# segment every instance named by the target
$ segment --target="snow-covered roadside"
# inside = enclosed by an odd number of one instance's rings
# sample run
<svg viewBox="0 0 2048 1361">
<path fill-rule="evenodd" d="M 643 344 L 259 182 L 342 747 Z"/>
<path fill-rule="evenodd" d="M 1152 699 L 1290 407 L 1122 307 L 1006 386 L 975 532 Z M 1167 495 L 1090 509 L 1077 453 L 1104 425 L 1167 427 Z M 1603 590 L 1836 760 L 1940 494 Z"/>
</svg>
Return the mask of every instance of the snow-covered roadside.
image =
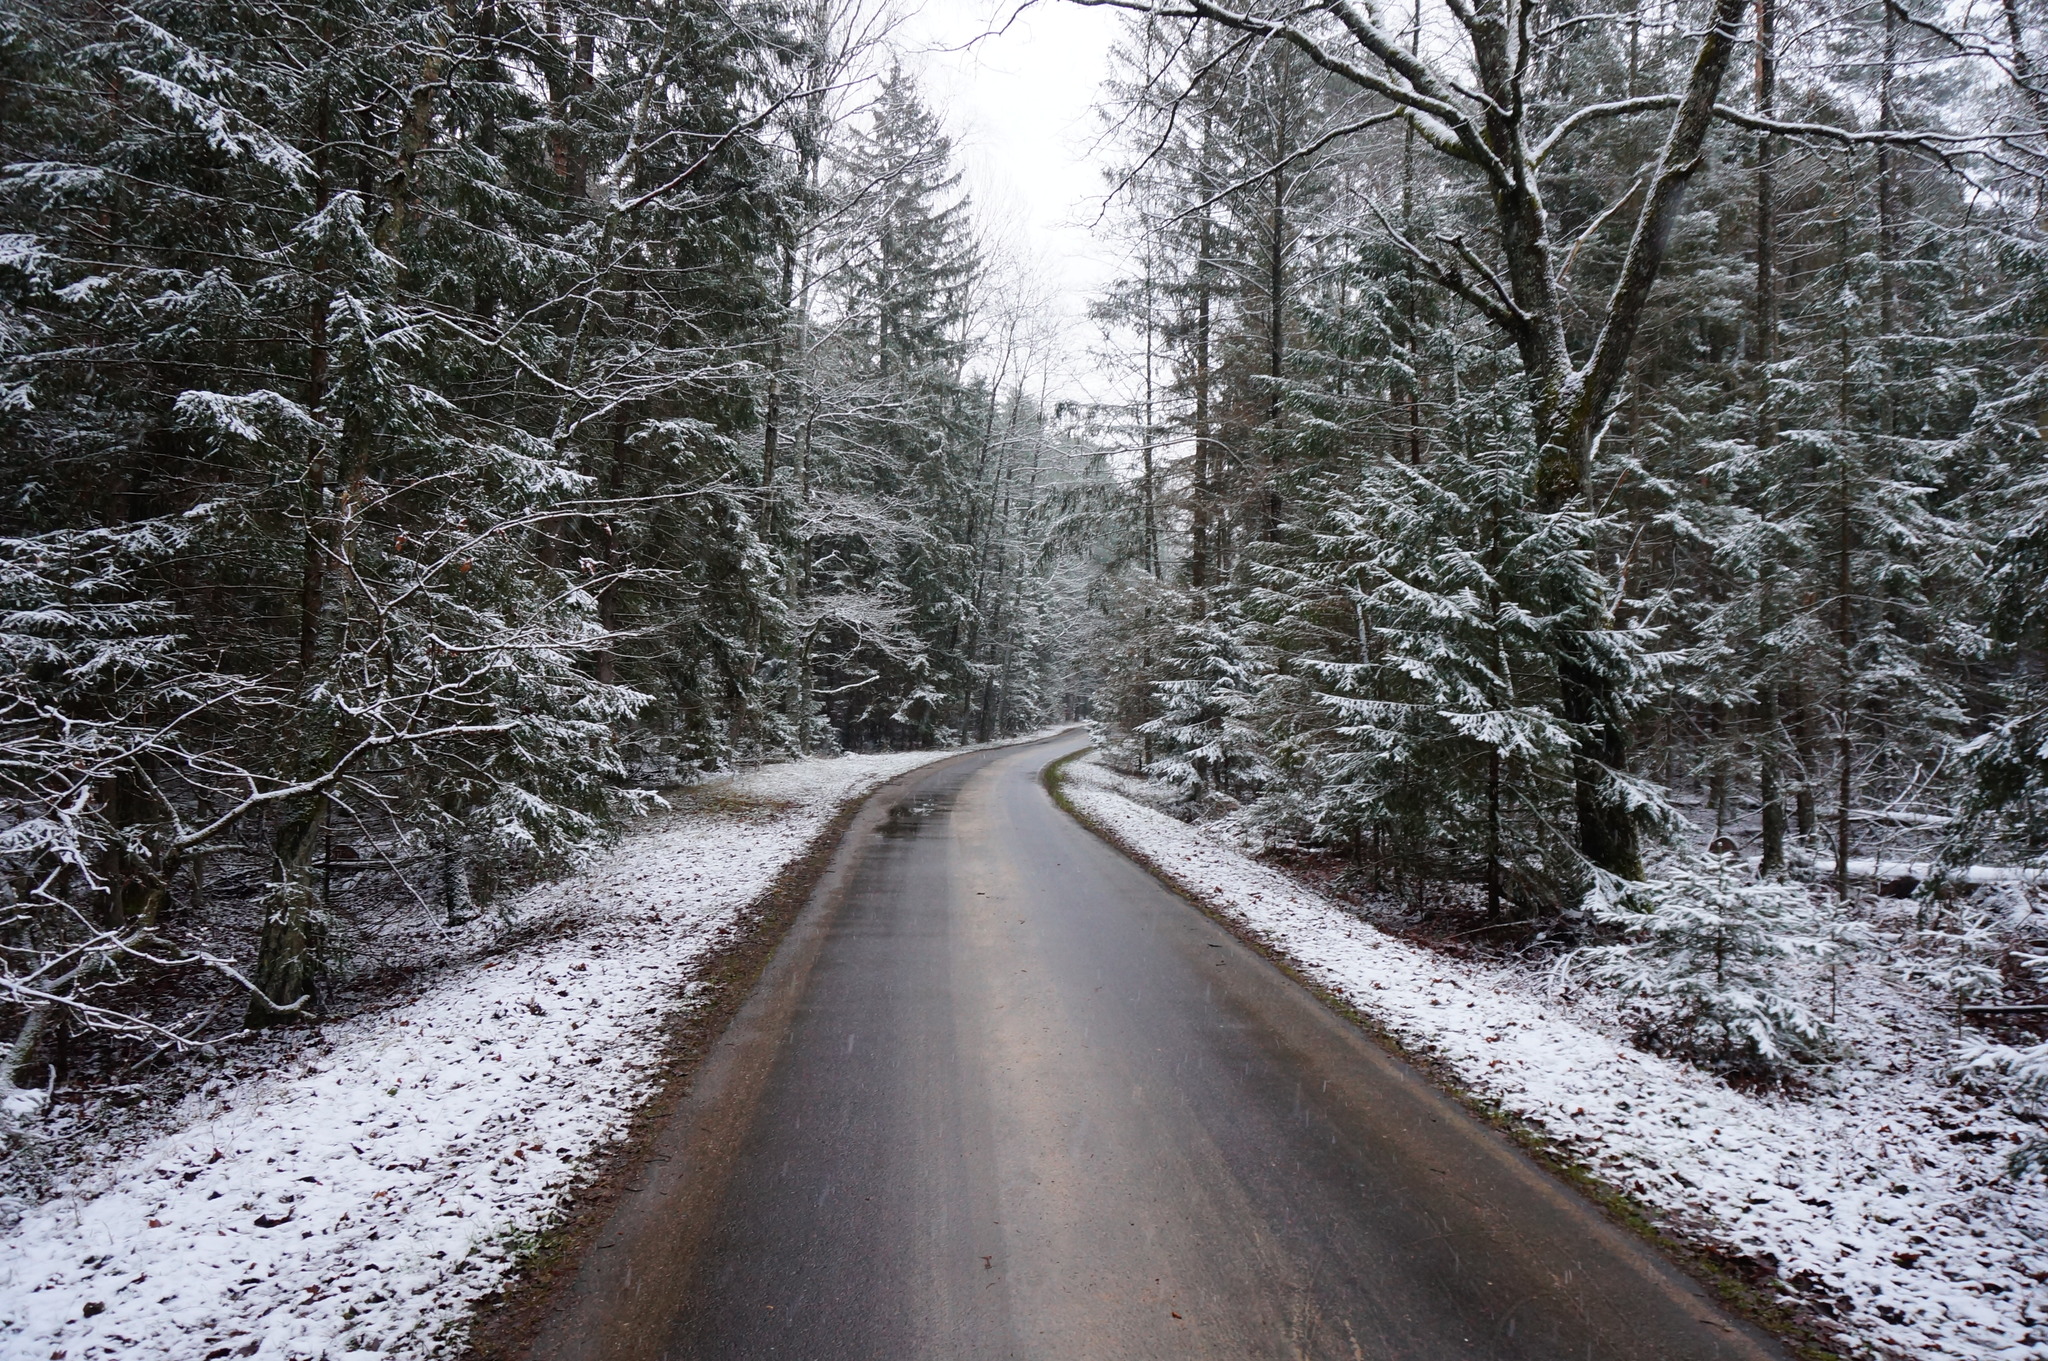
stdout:
<svg viewBox="0 0 2048 1361">
<path fill-rule="evenodd" d="M 1388 935 L 1228 843 L 1219 832 L 1185 824 L 1142 802 L 1142 789 L 1085 758 L 1066 767 L 1065 793 L 1080 813 L 1190 893 L 1227 915 L 1412 1049 L 1442 1061 L 1470 1091 L 1547 1130 L 1564 1152 L 1664 1216 L 1673 1229 L 1769 1262 L 1809 1300 L 1833 1311 L 1844 1342 L 1886 1357 L 2048 1358 L 2042 1281 L 2048 1281 L 2048 1192 L 2004 1178 L 2004 1160 L 2023 1127 L 1945 1080 L 1956 1049 L 1947 1018 L 1869 977 L 1844 1003 L 1841 1020 L 1856 1049 L 1823 1090 L 1802 1098 L 1745 1094 L 1687 1066 L 1629 1047 L 1623 1022 L 1593 999 L 1564 1002 L 1537 973 L 1459 961 Z"/>
<path fill-rule="evenodd" d="M 195 1093 L 164 1132 L 131 1147 L 94 1149 L 90 1169 L 23 1218 L 0 1244 L 0 1354 L 10 1357 L 327 1358 L 352 1350 L 421 1355 L 440 1350 L 472 1301 L 498 1285 L 522 1241 L 547 1224 L 582 1163 L 623 1131 L 650 1088 L 663 1030 L 690 1001 L 692 971 L 788 864 L 804 854 L 846 800 L 953 751 L 935 751 L 803 761 L 765 768 L 718 786 L 698 810 L 657 818 L 583 873 L 532 891 L 511 905 L 516 916 L 570 923 L 566 933 L 439 976 L 413 999 L 327 1026 L 277 1074 Z"/>
</svg>

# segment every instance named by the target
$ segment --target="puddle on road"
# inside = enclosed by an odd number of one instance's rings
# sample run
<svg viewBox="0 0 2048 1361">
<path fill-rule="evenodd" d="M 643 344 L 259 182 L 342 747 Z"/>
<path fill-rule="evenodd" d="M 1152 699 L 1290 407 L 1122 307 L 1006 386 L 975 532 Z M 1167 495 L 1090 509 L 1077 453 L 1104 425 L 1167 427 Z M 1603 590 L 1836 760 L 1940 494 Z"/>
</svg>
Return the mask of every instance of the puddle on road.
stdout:
<svg viewBox="0 0 2048 1361">
<path fill-rule="evenodd" d="M 953 808 L 952 799 L 924 795 L 892 805 L 885 821 L 878 830 L 880 835 L 887 837 L 915 837 L 927 826 L 948 816 Z"/>
</svg>

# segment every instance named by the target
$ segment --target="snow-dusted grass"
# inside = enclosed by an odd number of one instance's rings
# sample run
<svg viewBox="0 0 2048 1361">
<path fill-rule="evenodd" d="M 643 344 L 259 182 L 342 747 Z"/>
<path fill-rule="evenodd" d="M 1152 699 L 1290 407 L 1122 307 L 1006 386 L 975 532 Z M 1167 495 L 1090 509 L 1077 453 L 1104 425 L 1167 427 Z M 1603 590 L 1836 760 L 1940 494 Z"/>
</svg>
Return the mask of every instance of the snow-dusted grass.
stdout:
<svg viewBox="0 0 2048 1361">
<path fill-rule="evenodd" d="M 1810 1300 L 1834 1312 L 1846 1344 L 1881 1357 L 2048 1358 L 2041 1282 L 2048 1279 L 2048 1191 L 2004 1177 L 2005 1160 L 2027 1127 L 1949 1081 L 1958 1046 L 1950 1020 L 1868 964 L 1841 978 L 1839 1021 L 1855 1052 L 1805 1095 L 1743 1093 L 1698 1070 L 1630 1047 L 1627 1021 L 1599 997 L 1560 998 L 1546 973 L 1458 960 L 1385 934 L 1229 843 L 1219 830 L 1185 824 L 1141 802 L 1142 789 L 1086 759 L 1067 766 L 1066 793 L 1077 809 L 1190 893 L 1223 912 L 1411 1048 L 1443 1062 L 1469 1090 L 1540 1126 L 1570 1155 L 1665 1218 L 1672 1229 L 1770 1262 Z"/>
<path fill-rule="evenodd" d="M 418 1357 L 444 1349 L 471 1302 L 499 1284 L 522 1242 L 548 1223 L 586 1160 L 621 1133 L 650 1090 L 664 1028 L 692 1002 L 691 972 L 789 863 L 805 852 L 845 800 L 950 752 L 938 751 L 790 762 L 692 792 L 692 810 L 653 819 L 585 872 L 526 894 L 510 905 L 513 917 L 555 926 L 549 939 L 444 970 L 411 1000 L 330 1025 L 268 1077 L 209 1087 L 187 1099 L 164 1133 L 91 1151 L 70 1182 L 22 1218 L 0 1245 L 0 1356 L 28 1358 L 322 1358 L 365 1349 Z"/>
</svg>

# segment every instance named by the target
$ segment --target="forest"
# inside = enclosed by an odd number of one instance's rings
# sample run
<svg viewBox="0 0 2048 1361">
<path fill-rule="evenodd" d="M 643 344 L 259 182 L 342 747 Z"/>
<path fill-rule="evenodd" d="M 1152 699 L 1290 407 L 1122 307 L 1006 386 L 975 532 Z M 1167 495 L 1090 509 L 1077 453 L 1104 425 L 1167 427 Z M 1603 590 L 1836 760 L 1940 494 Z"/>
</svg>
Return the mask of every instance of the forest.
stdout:
<svg viewBox="0 0 2048 1361">
<path fill-rule="evenodd" d="M 1121 158 L 1113 174 L 1134 266 L 1104 307 L 1140 393 L 1123 439 L 1138 450 L 1119 566 L 1105 588 L 1124 649 L 1097 702 L 1124 759 L 1272 842 L 1348 857 L 1385 883 L 1461 885 L 1494 916 L 1635 920 L 1648 867 L 1719 846 L 1769 881 L 1792 875 L 1843 901 L 1879 889 L 1936 906 L 2040 859 L 2048 731 L 2042 675 L 2047 491 L 2039 431 L 2042 99 L 2028 9 L 1731 3 L 1582 13 L 1575 5 L 1235 9 L 1199 0 L 1134 17 L 1106 115 Z"/>
<path fill-rule="evenodd" d="M 1046 408 L 1044 337 L 1012 298 L 1020 279 L 980 243 L 936 116 L 880 53 L 881 27 L 824 5 L 179 4 L 9 6 L 0 22 L 0 371 L 1 544 L 0 861 L 10 1076 L 100 1047 L 140 1055 L 319 1012 L 354 930 L 329 897 L 336 873 L 375 871 L 451 922 L 597 844 L 657 789 L 781 755 L 982 741 L 1072 712 L 1063 641 L 1080 595 L 1075 516 L 1112 484 Z"/>
<path fill-rule="evenodd" d="M 831 0 L 0 0 L 0 1353 L 66 1358 L 556 1357 L 673 1344 L 694 1355 L 1058 1355 L 1179 1345 L 1292 1355 L 1788 1355 L 1856 1361 L 2048 1355 L 2048 0 Z"/>
<path fill-rule="evenodd" d="M 123 7 L 15 0 L 0 11 L 0 984 L 11 1085 L 42 1085 L 68 1064 L 125 1063 L 321 1014 L 365 925 L 333 889 L 337 873 L 454 923 L 579 860 L 668 788 L 788 756 L 958 746 L 1086 718 L 1114 764 L 1149 776 L 1174 808 L 1394 890 L 1597 945 L 1719 904 L 1720 950 L 1847 949 L 1854 899 L 1910 895 L 1959 1001 L 2024 986 L 2039 927 L 1974 890 L 2036 874 L 2048 836 L 2048 472 L 2040 428 L 2048 293 L 2048 92 L 2033 1 L 1639 0 L 1615 12 L 1560 0 L 1225 5 L 1214 0 L 1090 0 L 1124 25 L 1100 111 L 1103 225 L 1126 265 L 1093 307 L 1114 398 L 1069 396 L 1070 345 L 977 216 L 942 119 L 892 40 L 892 16 L 838 0 L 149 0 Z M 1758 1065 L 1819 1042 L 1765 992 L 1685 1001 Z M 1685 967 L 1618 945 L 1606 978 L 1649 994 Z"/>
</svg>

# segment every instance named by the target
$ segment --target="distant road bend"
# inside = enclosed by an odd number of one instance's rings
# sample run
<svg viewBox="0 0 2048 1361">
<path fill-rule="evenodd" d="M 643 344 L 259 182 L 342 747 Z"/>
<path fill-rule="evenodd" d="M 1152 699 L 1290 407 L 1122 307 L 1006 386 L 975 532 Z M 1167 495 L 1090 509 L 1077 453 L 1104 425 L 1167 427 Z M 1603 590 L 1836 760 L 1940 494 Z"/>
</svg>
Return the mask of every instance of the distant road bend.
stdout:
<svg viewBox="0 0 2048 1361">
<path fill-rule="evenodd" d="M 898 779 L 865 806 L 819 888 L 659 1138 L 652 1157 L 537 1340 L 535 1361 L 666 1361 L 1238 1358 L 1760 1360 L 1784 1353 L 1256 954 L 1056 808 L 1039 782 L 1044 765 L 1086 744 L 1076 733 L 1038 744 L 961 756 Z"/>
</svg>

